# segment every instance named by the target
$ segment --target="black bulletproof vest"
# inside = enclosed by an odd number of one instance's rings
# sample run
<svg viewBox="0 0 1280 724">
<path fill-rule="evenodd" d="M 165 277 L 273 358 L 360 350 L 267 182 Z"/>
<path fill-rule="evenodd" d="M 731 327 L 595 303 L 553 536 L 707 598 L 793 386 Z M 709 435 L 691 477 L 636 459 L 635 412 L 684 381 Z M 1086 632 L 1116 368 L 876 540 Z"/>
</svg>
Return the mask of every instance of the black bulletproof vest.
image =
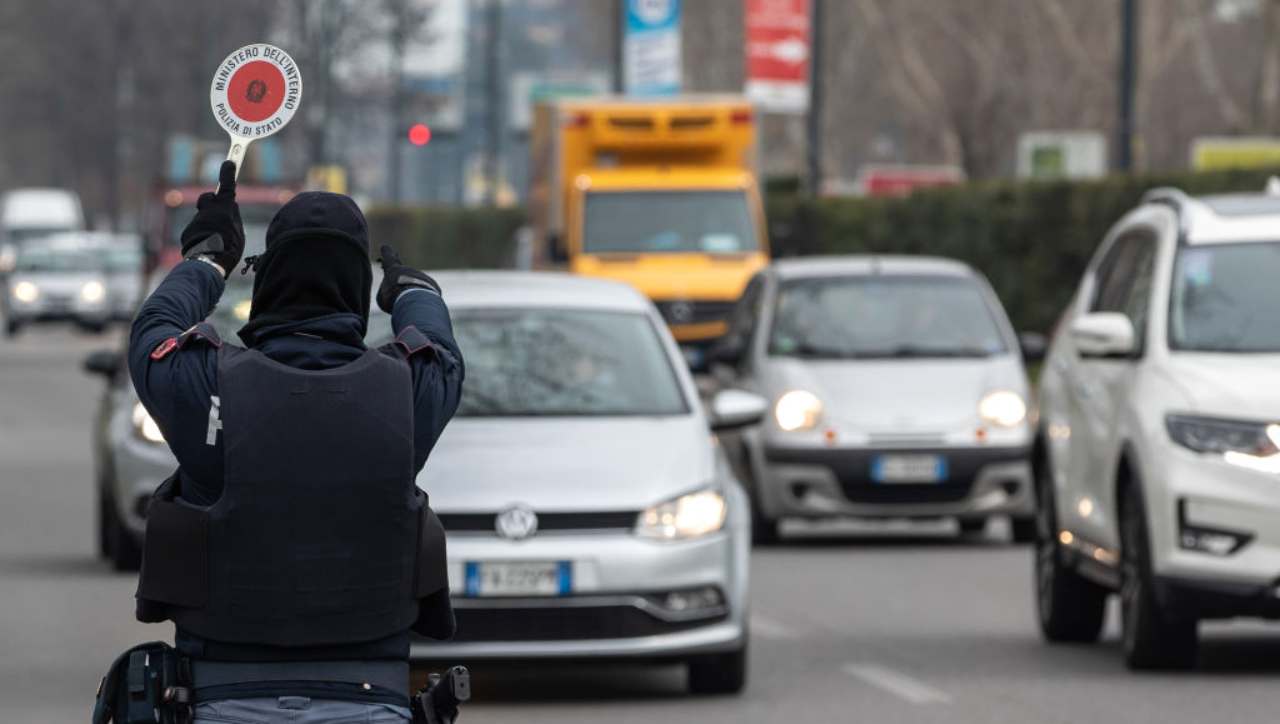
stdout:
<svg viewBox="0 0 1280 724">
<path fill-rule="evenodd" d="M 154 609 L 150 619 L 169 619 L 188 632 L 216 641 L 287 646 L 313 646 L 371 641 L 410 629 L 419 618 L 419 601 L 448 587 L 443 531 L 414 482 L 412 380 L 405 359 L 371 349 L 353 363 L 327 370 L 300 370 L 277 362 L 256 351 L 225 344 L 219 348 L 218 383 L 225 462 L 224 491 L 216 505 L 195 509 L 161 488 L 150 507 L 138 598 Z"/>
</svg>

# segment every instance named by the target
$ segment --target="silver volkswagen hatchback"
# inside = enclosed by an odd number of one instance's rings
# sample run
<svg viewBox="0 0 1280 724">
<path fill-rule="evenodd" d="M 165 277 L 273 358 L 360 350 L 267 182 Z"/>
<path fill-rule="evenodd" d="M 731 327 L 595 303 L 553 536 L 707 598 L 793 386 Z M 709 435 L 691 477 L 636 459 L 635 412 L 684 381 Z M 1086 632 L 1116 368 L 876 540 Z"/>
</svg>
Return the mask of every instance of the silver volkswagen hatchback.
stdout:
<svg viewBox="0 0 1280 724">
<path fill-rule="evenodd" d="M 689 688 L 695 692 L 737 692 L 746 678 L 749 504 L 712 431 L 758 423 L 768 408 L 764 398 L 734 390 L 719 393 L 705 410 L 675 342 L 651 302 L 627 285 L 560 274 L 507 272 L 448 272 L 436 274 L 450 306 L 455 334 L 467 366 L 461 408 L 440 439 L 419 479 L 447 530 L 451 588 L 458 625 L 457 637 L 449 643 L 418 642 L 412 651 L 417 658 L 457 660 L 485 659 L 622 658 L 687 662 Z"/>
<path fill-rule="evenodd" d="M 1035 531 L 1029 461 L 1028 384 L 1019 347 L 1029 356 L 1043 353 L 1043 338 L 1030 334 L 1021 344 L 992 289 L 981 275 L 960 262 L 928 257 L 853 256 L 781 260 L 760 273 L 749 284 L 730 321 L 730 332 L 715 351 L 714 371 L 721 382 L 763 395 L 773 403 L 767 422 L 727 442 L 752 496 L 755 539 L 763 543 L 777 537 L 779 521 L 784 517 L 957 518 L 964 532 L 978 532 L 993 514 L 1011 515 L 1015 540 L 1029 541 Z"/>
</svg>

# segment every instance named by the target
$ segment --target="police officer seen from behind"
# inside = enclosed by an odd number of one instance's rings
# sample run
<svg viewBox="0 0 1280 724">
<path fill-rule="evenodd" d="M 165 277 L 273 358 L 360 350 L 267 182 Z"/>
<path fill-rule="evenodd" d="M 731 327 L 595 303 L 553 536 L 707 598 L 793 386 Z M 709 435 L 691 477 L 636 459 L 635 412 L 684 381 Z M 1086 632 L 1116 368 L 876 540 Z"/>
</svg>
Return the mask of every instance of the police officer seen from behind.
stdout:
<svg viewBox="0 0 1280 724">
<path fill-rule="evenodd" d="M 443 531 L 414 479 L 457 406 L 464 372 L 440 289 L 426 273 L 403 266 L 391 247 L 382 247 L 383 276 L 376 303 L 391 315 L 396 340 L 378 349 L 365 348 L 372 274 L 365 217 L 349 197 L 328 193 L 301 193 L 281 208 L 268 227 L 265 253 L 250 260 L 256 269 L 251 311 L 237 346 L 203 323 L 241 259 L 245 238 L 235 198 L 235 166 L 227 161 L 220 171 L 220 191 L 201 196 L 196 215 L 182 235 L 184 259 L 143 304 L 131 330 L 129 368 L 137 391 L 181 465 L 159 489 L 149 509 L 136 615 L 144 622 L 174 621 L 177 649 L 190 658 L 196 722 L 392 722 L 409 720 L 408 697 L 410 631 L 439 639 L 451 637 L 454 624 L 447 585 Z"/>
</svg>

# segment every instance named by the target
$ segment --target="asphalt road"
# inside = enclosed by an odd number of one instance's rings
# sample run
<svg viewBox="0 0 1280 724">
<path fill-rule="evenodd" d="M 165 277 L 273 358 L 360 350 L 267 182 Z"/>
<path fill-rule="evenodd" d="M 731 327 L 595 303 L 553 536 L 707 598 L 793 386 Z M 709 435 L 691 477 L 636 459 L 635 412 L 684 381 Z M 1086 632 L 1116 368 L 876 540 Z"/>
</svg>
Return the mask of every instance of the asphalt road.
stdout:
<svg viewBox="0 0 1280 724">
<path fill-rule="evenodd" d="M 867 722 L 1275 722 L 1280 706 L 1280 629 L 1244 623 L 1207 627 L 1200 669 L 1191 674 L 1132 675 L 1121 665 L 1114 614 L 1104 642 L 1092 647 L 1048 647 L 1038 638 L 1032 609 L 1030 550 L 1005 545 L 998 529 L 987 539 L 958 543 L 945 527 L 914 530 L 850 528 L 804 531 L 788 545 L 756 550 L 753 567 L 751 684 L 740 697 L 692 699 L 683 694 L 679 668 L 566 666 L 475 667 L 476 701 L 466 710 L 465 723 L 516 722 Z M 0 724 L 86 722 L 97 680 L 114 655 L 131 643 L 170 636 L 170 627 L 137 625 L 132 618 L 133 576 L 115 574 L 94 558 L 89 422 L 101 384 L 78 370 L 85 352 L 111 343 L 112 336 L 84 337 L 68 329 L 36 329 L 14 341 L 0 340 Z"/>
</svg>

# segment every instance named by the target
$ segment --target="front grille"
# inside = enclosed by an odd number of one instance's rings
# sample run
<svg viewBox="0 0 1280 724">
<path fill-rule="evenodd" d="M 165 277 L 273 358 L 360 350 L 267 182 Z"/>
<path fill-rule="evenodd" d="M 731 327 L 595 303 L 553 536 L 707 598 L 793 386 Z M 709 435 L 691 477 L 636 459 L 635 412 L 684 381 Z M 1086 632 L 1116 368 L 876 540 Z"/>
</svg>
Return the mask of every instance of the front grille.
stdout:
<svg viewBox="0 0 1280 724">
<path fill-rule="evenodd" d="M 617 604 L 580 606 L 497 606 L 490 608 L 455 607 L 457 630 L 452 642 L 496 642 L 613 639 L 639 637 L 671 633 L 698 627 L 723 618 L 675 622 L 666 622 L 654 617 L 634 606 Z"/>
<path fill-rule="evenodd" d="M 872 449 L 775 449 L 765 450 L 766 460 L 777 463 L 822 465 L 828 468 L 839 483 L 844 495 L 850 502 L 870 504 L 923 504 L 956 502 L 967 498 L 981 468 L 992 463 L 1025 459 L 1028 452 L 1022 448 L 917 448 L 906 450 L 902 448 Z M 940 455 L 947 459 L 948 476 L 946 480 L 931 484 L 876 483 L 871 477 L 872 460 L 880 454 L 899 454 L 903 453 Z M 804 479 L 795 479 L 792 483 L 805 483 Z"/>
<path fill-rule="evenodd" d="M 669 301 L 659 301 L 655 303 L 664 320 L 671 325 L 697 324 L 713 322 L 723 322 L 729 317 L 734 306 L 733 302 L 671 300 Z"/>
<path fill-rule="evenodd" d="M 594 511 L 592 512 L 537 512 L 537 531 L 616 530 L 629 530 L 634 528 L 639 511 Z M 447 532 L 495 532 L 497 513 L 442 513 L 437 515 Z"/>
</svg>

